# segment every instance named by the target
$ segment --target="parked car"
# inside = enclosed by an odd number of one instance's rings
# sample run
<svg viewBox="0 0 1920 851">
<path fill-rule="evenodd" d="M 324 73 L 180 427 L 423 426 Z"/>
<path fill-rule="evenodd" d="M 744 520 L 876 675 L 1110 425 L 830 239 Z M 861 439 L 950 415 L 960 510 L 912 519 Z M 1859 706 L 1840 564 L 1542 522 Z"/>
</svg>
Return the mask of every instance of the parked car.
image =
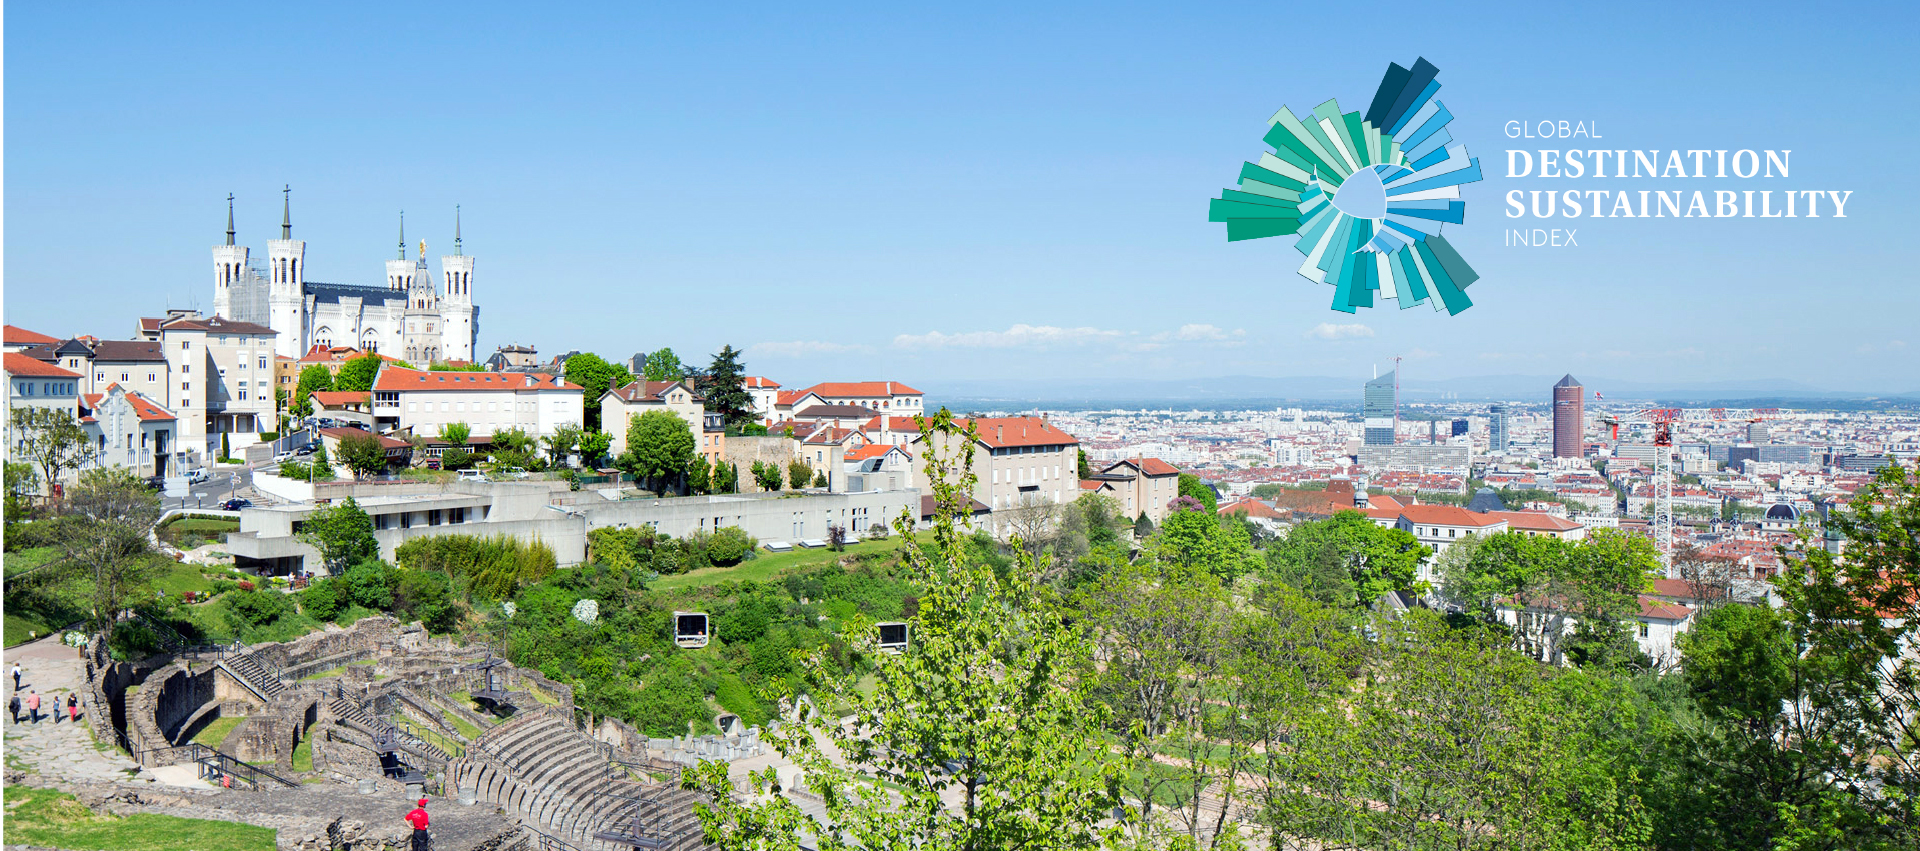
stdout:
<svg viewBox="0 0 1920 851">
<path fill-rule="evenodd" d="M 210 480 L 211 476 L 210 471 L 205 468 L 200 468 L 188 471 L 187 476 L 189 483 L 194 484 L 204 483 Z"/>
<path fill-rule="evenodd" d="M 437 458 L 428 458 L 425 462 L 425 467 L 430 470 L 440 470 L 442 466 L 441 460 Z"/>
<path fill-rule="evenodd" d="M 147 487 L 153 490 L 163 490 L 165 486 L 165 477 L 156 475 L 144 478 L 143 482 Z"/>
<path fill-rule="evenodd" d="M 332 418 L 318 418 L 317 423 L 320 428 L 332 428 L 337 426 L 339 424 Z"/>
<path fill-rule="evenodd" d="M 297 456 L 308 456 L 314 453 L 314 449 L 312 445 L 305 445 L 294 450 L 294 454 Z"/>
<path fill-rule="evenodd" d="M 290 450 L 276 454 L 273 458 L 273 463 L 283 463 L 292 460 L 297 457 L 297 453 Z"/>
<path fill-rule="evenodd" d="M 227 500 L 222 506 L 223 509 L 229 511 L 238 511 L 242 509 L 252 507 L 253 503 L 249 500 L 244 498 L 235 498 Z"/>
<path fill-rule="evenodd" d="M 458 471 L 457 478 L 460 481 L 485 481 L 485 477 L 480 471 L 471 469 Z"/>
</svg>

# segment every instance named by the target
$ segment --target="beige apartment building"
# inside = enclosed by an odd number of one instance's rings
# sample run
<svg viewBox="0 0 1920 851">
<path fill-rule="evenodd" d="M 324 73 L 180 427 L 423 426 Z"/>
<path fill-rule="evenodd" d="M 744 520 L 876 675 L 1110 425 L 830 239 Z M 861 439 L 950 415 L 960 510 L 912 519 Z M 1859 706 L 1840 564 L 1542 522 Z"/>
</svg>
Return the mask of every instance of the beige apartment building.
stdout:
<svg viewBox="0 0 1920 851">
<path fill-rule="evenodd" d="M 995 511 L 1000 512 L 1034 502 L 1061 504 L 1078 499 L 1079 489 L 1077 472 L 1078 440 L 1041 417 L 1005 417 L 956 420 L 963 427 L 970 424 L 976 428 L 973 470 L 977 478 L 972 496 Z M 954 437 L 936 436 L 934 449 L 941 458 L 959 459 Z M 924 494 L 931 492 L 925 471 L 915 464 L 914 481 Z M 925 448 L 922 438 L 915 436 L 905 449 L 917 458 Z"/>
<path fill-rule="evenodd" d="M 158 326 L 159 345 L 171 369 L 167 395 L 154 397 L 178 415 L 180 445 L 190 456 L 204 451 L 204 460 L 218 455 L 221 434 L 228 435 L 230 451 L 235 453 L 257 441 L 258 431 L 275 429 L 273 373 L 276 332 L 263 325 L 195 314 L 170 316 Z"/>
<path fill-rule="evenodd" d="M 1136 458 L 1119 461 L 1098 472 L 1092 480 L 1104 482 L 1112 488 L 1112 496 L 1119 501 L 1126 517 L 1135 519 L 1144 513 L 1156 527 L 1163 523 L 1169 512 L 1169 503 L 1178 496 L 1179 469 L 1157 458 Z"/>
<path fill-rule="evenodd" d="M 651 410 L 665 410 L 675 414 L 686 422 L 702 456 L 717 457 L 724 444 L 711 447 L 705 437 L 704 399 L 694 390 L 690 381 L 651 381 L 642 379 L 608 391 L 600 399 L 603 430 L 612 438 L 610 454 L 617 457 L 627 451 L 626 434 L 628 421 Z"/>
</svg>

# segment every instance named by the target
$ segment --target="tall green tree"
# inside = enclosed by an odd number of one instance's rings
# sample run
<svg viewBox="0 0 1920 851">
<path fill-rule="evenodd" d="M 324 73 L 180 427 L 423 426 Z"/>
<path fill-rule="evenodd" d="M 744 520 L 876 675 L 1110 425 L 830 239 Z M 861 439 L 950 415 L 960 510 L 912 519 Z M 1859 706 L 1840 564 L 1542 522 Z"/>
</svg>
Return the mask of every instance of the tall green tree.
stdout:
<svg viewBox="0 0 1920 851">
<path fill-rule="evenodd" d="M 357 476 L 380 474 L 386 467 L 387 463 L 386 449 L 377 437 L 367 433 L 345 435 L 339 439 L 339 451 L 340 459 Z"/>
<path fill-rule="evenodd" d="M 564 423 L 557 427 L 552 435 L 542 438 L 549 460 L 550 466 L 557 467 L 565 466 L 569 455 L 581 446 L 585 435 L 580 426 L 570 423 Z"/>
<path fill-rule="evenodd" d="M 633 380 L 632 374 L 623 366 L 609 362 L 593 353 L 581 353 L 568 358 L 564 366 L 565 379 L 584 388 L 583 405 L 586 429 L 599 430 L 604 428 L 601 412 L 601 399 L 607 391 L 623 386 Z"/>
<path fill-rule="evenodd" d="M 1418 591 L 1423 584 L 1418 579 L 1418 567 L 1429 553 L 1407 530 L 1381 527 L 1359 512 L 1342 510 L 1327 520 L 1297 524 L 1286 537 L 1267 550 L 1268 566 L 1276 578 L 1302 590 L 1308 597 L 1330 604 L 1368 607 L 1389 591 Z"/>
<path fill-rule="evenodd" d="M 124 608 L 143 596 L 155 562 L 149 532 L 160 514 L 159 498 L 139 479 L 123 467 L 100 467 L 82 471 L 76 486 L 69 490 L 64 507 L 70 520 L 59 527 L 60 545 L 67 564 L 86 578 L 92 605 L 92 626 L 97 632 L 113 622 Z"/>
<path fill-rule="evenodd" d="M 705 399 L 705 411 L 722 414 L 726 425 L 735 426 L 752 421 L 753 415 L 751 394 L 744 387 L 744 369 L 741 359 L 742 353 L 727 345 L 712 357 L 712 362 L 696 387 Z"/>
<path fill-rule="evenodd" d="M 603 461 L 611 447 L 612 436 L 604 432 L 598 431 L 589 431 L 582 434 L 579 444 L 579 453 L 583 464 L 590 467 L 596 466 Z"/>
<path fill-rule="evenodd" d="M 296 416 L 303 417 L 312 414 L 312 408 L 309 396 L 314 392 L 334 390 L 334 375 L 325 364 L 313 364 L 304 368 L 299 374 L 295 388 L 292 411 Z"/>
<path fill-rule="evenodd" d="M 71 409 L 24 405 L 9 411 L 9 439 L 16 457 L 25 459 L 40 470 L 44 494 L 50 496 L 54 493 L 54 486 L 67 471 L 78 468 L 94 457 L 94 443 Z"/>
<path fill-rule="evenodd" d="M 663 410 L 653 410 L 629 419 L 626 438 L 628 448 L 619 461 L 620 467 L 648 485 L 649 489 L 661 492 L 676 485 L 681 477 L 687 473 L 695 456 L 696 444 L 687 422 L 671 412 Z"/>
<path fill-rule="evenodd" d="M 1092 478 L 1093 474 L 1088 455 L 1083 448 L 1077 452 L 1077 465 L 1078 477 L 1083 480 Z"/>
<path fill-rule="evenodd" d="M 1212 571 L 1219 578 L 1228 581 L 1259 568 L 1262 559 L 1254 550 L 1245 526 L 1236 522 L 1225 522 L 1190 498 L 1175 499 L 1175 507 L 1164 520 L 1153 543 L 1160 559 L 1188 568 Z"/>
<path fill-rule="evenodd" d="M 370 391 L 383 362 L 378 355 L 369 353 L 346 361 L 341 367 L 338 375 L 334 377 L 331 389 L 339 391 L 366 392 Z"/>
<path fill-rule="evenodd" d="M 713 472 L 711 466 L 704 457 L 697 456 L 692 460 L 687 479 L 689 490 L 695 494 L 707 494 L 713 492 Z"/>
<path fill-rule="evenodd" d="M 309 514 L 296 537 L 319 551 L 325 568 L 330 575 L 341 575 L 349 565 L 378 558 L 379 546 L 373 534 L 374 530 L 371 518 L 351 496 L 340 503 L 318 509 Z"/>
<path fill-rule="evenodd" d="M 787 478 L 788 488 L 794 490 L 801 490 L 809 487 L 813 477 L 813 471 L 806 461 L 796 458 L 789 461 L 787 465 Z"/>
<path fill-rule="evenodd" d="M 928 446 L 960 444 L 958 459 L 928 451 L 926 465 L 936 507 L 931 547 L 910 536 L 909 512 L 895 526 L 907 541 L 906 564 L 923 586 L 908 653 L 875 656 L 871 689 L 856 689 L 817 653 L 808 658 L 807 671 L 815 694 L 848 707 L 849 723 L 816 711 L 812 700 L 790 705 L 794 719 L 769 736 L 774 748 L 804 771 L 806 785 L 824 800 L 824 819 L 810 815 L 785 796 L 736 798 L 726 763 L 709 761 L 697 768 L 695 783 L 714 803 L 697 807 L 709 837 L 726 849 L 797 848 L 803 840 L 824 849 L 992 849 L 1097 847 L 1118 833 L 1103 824 L 1120 798 L 1121 767 L 1101 737 L 1106 712 L 1087 701 L 1086 678 L 1068 673 L 1090 668 L 1091 648 L 1063 611 L 1031 582 L 1036 567 L 1022 549 L 1005 575 L 978 558 L 956 522 L 971 501 L 973 437 L 936 443 L 932 434 L 959 435 L 964 431 L 944 409 L 924 424 Z M 764 791 L 777 781 L 771 768 L 750 776 L 754 788 Z M 872 641 L 873 629 L 866 628 L 859 640 Z"/>
<path fill-rule="evenodd" d="M 678 357 L 670 348 L 663 348 L 649 354 L 643 366 L 644 376 L 648 381 L 679 381 L 687 377 L 687 370 Z"/>
</svg>

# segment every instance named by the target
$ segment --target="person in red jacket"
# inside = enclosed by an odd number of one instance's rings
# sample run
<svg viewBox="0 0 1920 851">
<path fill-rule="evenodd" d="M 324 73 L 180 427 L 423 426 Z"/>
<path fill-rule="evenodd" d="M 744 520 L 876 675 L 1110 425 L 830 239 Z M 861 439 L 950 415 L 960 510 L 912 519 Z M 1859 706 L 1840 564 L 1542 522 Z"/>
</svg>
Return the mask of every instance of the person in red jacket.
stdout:
<svg viewBox="0 0 1920 851">
<path fill-rule="evenodd" d="M 405 819 L 413 828 L 411 846 L 414 851 L 429 851 L 429 835 L 428 831 L 429 817 L 425 809 L 428 802 L 427 798 L 420 798 L 415 809 L 406 814 Z"/>
</svg>

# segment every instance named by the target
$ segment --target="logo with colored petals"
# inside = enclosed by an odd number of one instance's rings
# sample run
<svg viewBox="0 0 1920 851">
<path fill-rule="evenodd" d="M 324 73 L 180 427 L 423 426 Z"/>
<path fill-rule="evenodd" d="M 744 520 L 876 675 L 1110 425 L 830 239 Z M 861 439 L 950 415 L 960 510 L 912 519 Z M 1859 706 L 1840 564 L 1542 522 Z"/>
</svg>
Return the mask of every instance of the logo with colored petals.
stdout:
<svg viewBox="0 0 1920 851">
<path fill-rule="evenodd" d="M 1444 224 L 1463 224 L 1465 207 L 1458 187 L 1482 179 L 1479 161 L 1454 142 L 1447 128 L 1453 116 L 1438 99 L 1437 68 L 1421 57 L 1410 69 L 1391 64 L 1366 112 L 1341 113 L 1337 100 L 1330 99 L 1301 119 L 1284 106 L 1274 116 L 1264 140 L 1274 151 L 1242 166 L 1238 190 L 1226 190 L 1210 204 L 1209 221 L 1225 222 L 1229 241 L 1297 234 L 1296 249 L 1307 257 L 1298 271 L 1309 280 L 1336 288 L 1331 309 L 1348 313 L 1374 305 L 1375 294 L 1398 300 L 1401 309 L 1428 302 L 1452 315 L 1472 306 L 1463 290 L 1479 277 L 1440 233 Z"/>
</svg>

